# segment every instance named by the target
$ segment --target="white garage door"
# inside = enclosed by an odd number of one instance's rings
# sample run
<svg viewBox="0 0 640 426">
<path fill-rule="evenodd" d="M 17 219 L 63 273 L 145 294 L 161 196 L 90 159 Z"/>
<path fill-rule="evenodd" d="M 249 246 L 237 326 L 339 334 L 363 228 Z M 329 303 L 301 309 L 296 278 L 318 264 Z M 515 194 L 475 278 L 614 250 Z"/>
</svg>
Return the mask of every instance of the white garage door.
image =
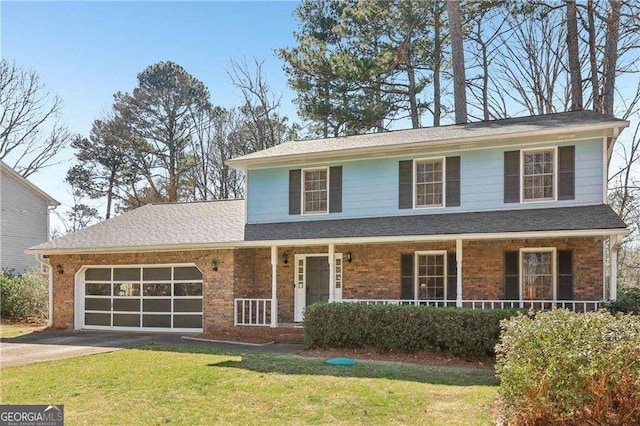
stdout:
<svg viewBox="0 0 640 426">
<path fill-rule="evenodd" d="M 196 266 L 153 266 L 137 267 L 90 267 L 85 270 L 82 286 L 84 291 L 83 297 L 83 328 L 92 329 L 145 330 L 152 331 L 202 331 L 202 274 Z"/>
</svg>

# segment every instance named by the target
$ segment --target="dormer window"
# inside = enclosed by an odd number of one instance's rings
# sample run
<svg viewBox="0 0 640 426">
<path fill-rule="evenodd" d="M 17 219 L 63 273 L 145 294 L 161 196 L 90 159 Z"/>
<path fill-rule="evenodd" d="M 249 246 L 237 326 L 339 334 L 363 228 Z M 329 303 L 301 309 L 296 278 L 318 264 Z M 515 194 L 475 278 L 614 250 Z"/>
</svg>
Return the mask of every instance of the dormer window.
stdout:
<svg viewBox="0 0 640 426">
<path fill-rule="evenodd" d="M 555 193 L 556 187 L 556 153 L 555 149 L 544 149 L 540 150 L 522 150 L 522 190 L 523 202 L 532 201 L 552 201 L 556 199 Z"/>
<path fill-rule="evenodd" d="M 303 214 L 313 214 L 328 213 L 328 168 L 323 168 L 319 169 L 313 169 L 303 170 Z"/>
</svg>

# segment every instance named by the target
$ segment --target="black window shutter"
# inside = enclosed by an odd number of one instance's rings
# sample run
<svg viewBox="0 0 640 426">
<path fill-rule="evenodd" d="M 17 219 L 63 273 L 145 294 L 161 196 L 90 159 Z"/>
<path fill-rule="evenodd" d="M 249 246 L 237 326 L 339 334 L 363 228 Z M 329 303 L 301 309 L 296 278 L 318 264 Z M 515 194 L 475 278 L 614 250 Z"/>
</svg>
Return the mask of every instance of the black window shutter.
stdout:
<svg viewBox="0 0 640 426">
<path fill-rule="evenodd" d="M 289 215 L 297 215 L 301 214 L 301 169 L 289 170 Z"/>
<path fill-rule="evenodd" d="M 342 166 L 337 166 L 335 167 L 330 167 L 329 178 L 330 182 L 329 195 L 329 212 L 331 213 L 342 212 Z"/>
<path fill-rule="evenodd" d="M 414 254 L 401 254 L 401 299 L 407 300 L 411 300 L 415 299 L 414 290 Z"/>
<path fill-rule="evenodd" d="M 573 299 L 573 272 L 572 251 L 568 250 L 558 250 L 557 254 L 558 256 L 558 279 L 557 300 L 569 300 Z"/>
<path fill-rule="evenodd" d="M 575 198 L 575 146 L 558 147 L 558 200 L 570 200 Z"/>
<path fill-rule="evenodd" d="M 509 203 L 520 202 L 520 151 L 509 151 L 504 153 L 504 202 Z"/>
<path fill-rule="evenodd" d="M 404 161 L 399 161 L 399 209 L 409 209 L 413 208 L 413 160 L 406 160 Z"/>
<path fill-rule="evenodd" d="M 460 155 L 455 157 L 446 157 L 446 206 L 460 206 L 460 177 L 461 173 L 460 168 Z"/>
<path fill-rule="evenodd" d="M 520 299 L 519 290 L 519 251 L 505 251 L 504 256 L 505 289 L 505 300 L 516 300 Z"/>
<path fill-rule="evenodd" d="M 457 272 L 456 253 L 447 253 L 447 300 L 456 300 L 457 294 Z"/>
</svg>

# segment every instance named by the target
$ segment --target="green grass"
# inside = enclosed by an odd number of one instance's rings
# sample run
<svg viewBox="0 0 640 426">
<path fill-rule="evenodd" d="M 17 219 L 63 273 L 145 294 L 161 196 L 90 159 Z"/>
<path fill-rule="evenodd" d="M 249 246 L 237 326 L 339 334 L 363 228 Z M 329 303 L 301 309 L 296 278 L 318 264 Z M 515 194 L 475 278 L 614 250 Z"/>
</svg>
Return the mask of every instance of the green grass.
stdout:
<svg viewBox="0 0 640 426">
<path fill-rule="evenodd" d="M 30 324 L 12 323 L 8 324 L 2 323 L 0 326 L 0 338 L 11 338 L 32 333 L 34 330 L 41 328 L 41 326 Z"/>
<path fill-rule="evenodd" d="M 496 381 L 491 370 L 431 367 L 397 363 L 362 362 L 353 367 L 331 367 L 323 364 L 323 360 L 262 353 L 229 353 L 171 346 L 150 346 L 111 353 L 2 369 L 0 403 L 65 404 L 65 420 L 70 424 L 156 424 L 160 423 L 205 424 L 219 423 L 254 424 L 346 423 L 351 424 L 490 424 L 489 408 L 496 394 Z"/>
</svg>

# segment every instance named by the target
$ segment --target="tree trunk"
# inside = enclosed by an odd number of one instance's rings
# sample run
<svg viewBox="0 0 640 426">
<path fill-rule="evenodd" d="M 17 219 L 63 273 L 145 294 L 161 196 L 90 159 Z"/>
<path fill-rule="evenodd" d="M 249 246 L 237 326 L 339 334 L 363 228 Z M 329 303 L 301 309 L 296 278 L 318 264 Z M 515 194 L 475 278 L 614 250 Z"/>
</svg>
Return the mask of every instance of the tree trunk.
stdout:
<svg viewBox="0 0 640 426">
<path fill-rule="evenodd" d="M 568 58 L 570 74 L 571 88 L 571 111 L 583 110 L 582 78 L 581 75 L 581 67 L 579 55 L 578 39 L 577 18 L 576 4 L 575 0 L 565 0 L 567 9 L 567 36 Z"/>
<path fill-rule="evenodd" d="M 609 115 L 613 115 L 614 111 L 614 102 L 615 86 L 616 70 L 618 54 L 617 48 L 619 37 L 619 29 L 621 2 L 618 0 L 610 0 L 610 4 L 611 8 L 607 20 L 607 29 L 604 54 L 602 104 L 602 108 L 601 113 Z"/>
<path fill-rule="evenodd" d="M 420 127 L 418 106 L 416 96 L 415 71 L 413 67 L 409 64 L 407 64 L 408 90 L 409 99 L 410 105 L 410 112 L 412 124 L 412 128 L 418 128 Z"/>
<path fill-rule="evenodd" d="M 117 172 L 116 168 L 112 168 L 111 172 L 108 185 L 106 211 L 105 220 L 110 218 L 111 210 L 112 206 L 113 192 L 115 180 L 116 172 Z"/>
<path fill-rule="evenodd" d="M 465 66 L 463 46 L 461 18 L 460 17 L 460 6 L 458 1 L 447 1 L 447 11 L 449 19 L 450 29 L 450 37 L 452 56 L 452 61 L 454 88 L 455 124 L 462 124 L 467 123 L 466 81 L 465 74 Z"/>
<path fill-rule="evenodd" d="M 433 115 L 433 126 L 440 126 L 441 112 L 441 98 L 440 75 L 440 71 L 442 60 L 442 44 L 440 30 L 441 32 L 441 27 L 439 2 L 434 2 L 434 55 L 435 59 L 433 71 L 433 96 L 434 100 Z"/>
<path fill-rule="evenodd" d="M 588 0 L 587 3 L 588 34 L 589 44 L 589 56 L 591 79 L 593 103 L 592 110 L 599 111 L 601 110 L 601 88 L 599 84 L 596 40 L 595 17 L 594 15 L 593 0 Z"/>
</svg>

